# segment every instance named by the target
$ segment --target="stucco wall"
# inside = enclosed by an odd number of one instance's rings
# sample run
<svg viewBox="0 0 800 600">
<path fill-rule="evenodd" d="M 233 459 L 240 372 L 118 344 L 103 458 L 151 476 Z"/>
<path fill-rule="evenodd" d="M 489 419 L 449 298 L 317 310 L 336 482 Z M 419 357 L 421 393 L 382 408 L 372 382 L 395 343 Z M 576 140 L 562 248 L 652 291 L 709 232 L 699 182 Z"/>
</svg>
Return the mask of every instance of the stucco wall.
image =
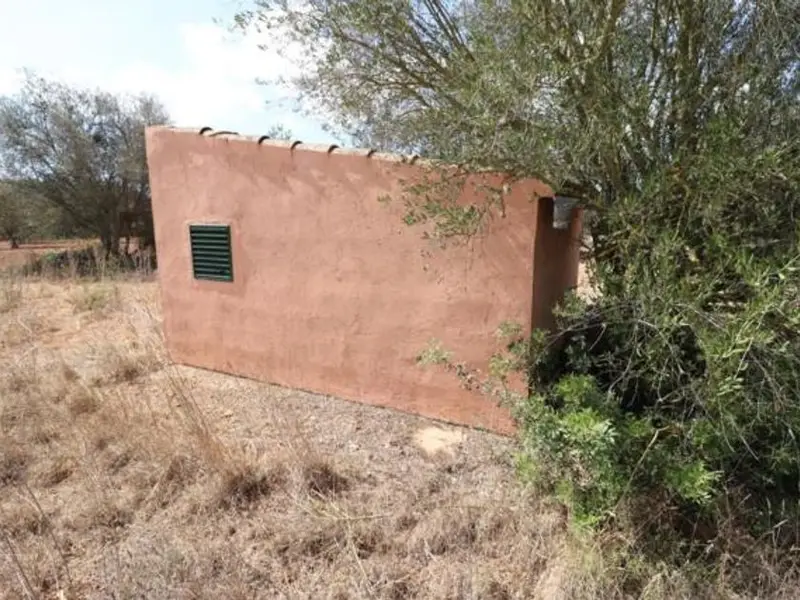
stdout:
<svg viewBox="0 0 800 600">
<path fill-rule="evenodd" d="M 549 224 L 550 205 L 529 200 L 534 192 L 549 192 L 537 181 L 517 183 L 506 198 L 506 218 L 492 219 L 486 233 L 469 246 L 440 249 L 421 238 L 419 229 L 404 225 L 402 202 L 381 203 L 377 198 L 400 192 L 402 183 L 419 176 L 422 168 L 364 153 L 319 149 L 240 137 L 210 137 L 186 130 L 153 127 L 146 132 L 166 341 L 173 361 L 243 375 L 282 385 L 400 409 L 446 420 L 508 432 L 512 425 L 508 413 L 477 393 L 465 391 L 450 373 L 416 365 L 416 357 L 435 337 L 459 359 L 482 369 L 497 346 L 492 334 L 502 320 L 548 325 L 550 304 L 577 278 L 577 254 L 569 249 L 576 232 L 554 232 Z M 188 229 L 190 223 L 223 223 L 231 226 L 234 279 L 233 283 L 197 281 L 192 276 Z M 462 200 L 467 202 L 476 189 L 467 185 Z"/>
</svg>

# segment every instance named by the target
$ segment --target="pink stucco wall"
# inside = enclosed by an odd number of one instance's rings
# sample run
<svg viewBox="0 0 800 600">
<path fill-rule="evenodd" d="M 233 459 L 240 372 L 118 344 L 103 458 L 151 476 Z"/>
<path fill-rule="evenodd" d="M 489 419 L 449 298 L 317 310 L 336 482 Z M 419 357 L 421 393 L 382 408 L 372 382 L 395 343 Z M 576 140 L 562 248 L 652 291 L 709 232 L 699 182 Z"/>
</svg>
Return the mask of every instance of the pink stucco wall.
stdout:
<svg viewBox="0 0 800 600">
<path fill-rule="evenodd" d="M 508 412 L 480 394 L 463 389 L 450 373 L 418 366 L 415 359 L 433 338 L 470 366 L 485 369 L 489 357 L 497 348 L 493 333 L 503 320 L 548 326 L 553 302 L 577 280 L 577 220 L 571 231 L 557 232 L 550 227 L 551 203 L 530 201 L 533 195 L 550 192 L 535 180 L 515 184 L 505 199 L 506 217 L 491 220 L 484 234 L 467 247 L 441 249 L 422 239 L 420 230 L 403 224 L 403 202 L 381 203 L 378 197 L 400 193 L 404 182 L 420 176 L 421 167 L 358 151 L 332 150 L 236 136 L 207 137 L 193 130 L 153 128 L 146 131 L 166 343 L 175 362 L 251 377 L 286 386 L 404 410 L 454 422 L 506 432 L 513 428 Z M 196 281 L 192 274 L 188 227 L 195 223 L 223 223 L 231 226 L 234 282 Z M 476 188 L 464 186 L 462 201 L 468 202 Z"/>
</svg>

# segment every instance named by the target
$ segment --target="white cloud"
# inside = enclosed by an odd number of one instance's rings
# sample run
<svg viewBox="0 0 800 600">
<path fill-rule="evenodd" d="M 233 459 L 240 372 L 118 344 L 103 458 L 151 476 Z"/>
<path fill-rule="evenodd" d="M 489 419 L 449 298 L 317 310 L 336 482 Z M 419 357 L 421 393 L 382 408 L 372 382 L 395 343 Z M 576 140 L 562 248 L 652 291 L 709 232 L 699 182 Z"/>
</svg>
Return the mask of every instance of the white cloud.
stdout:
<svg viewBox="0 0 800 600">
<path fill-rule="evenodd" d="M 21 73 L 14 69 L 0 67 L 0 95 L 12 93 L 19 88 L 21 81 Z"/>
<path fill-rule="evenodd" d="M 179 69 L 171 70 L 149 63 L 138 63 L 125 66 L 115 74 L 108 85 L 113 91 L 128 92 L 148 91 L 157 95 L 165 104 L 176 122 L 181 125 L 208 125 L 222 127 L 233 121 L 241 121 L 243 114 L 253 114 L 266 110 L 265 101 L 292 98 L 292 89 L 274 84 L 268 87 L 256 84 L 257 77 L 268 80 L 293 77 L 297 72 L 292 60 L 280 55 L 277 50 L 263 50 L 258 47 L 264 36 L 253 31 L 246 36 L 235 36 L 216 24 L 188 23 L 180 27 L 179 32 L 184 61 Z M 280 118 L 297 122 L 298 116 L 285 108 L 278 110 Z"/>
<path fill-rule="evenodd" d="M 275 124 L 282 124 L 307 141 L 328 141 L 330 136 L 322 132 L 320 124 L 294 111 L 296 92 L 287 84 L 277 82 L 299 74 L 298 59 L 303 53 L 285 39 L 275 39 L 276 33 L 250 31 L 245 35 L 230 33 L 223 27 L 212 23 L 190 22 L 177 27 L 180 55 L 170 57 L 170 66 L 144 61 L 122 64 L 112 72 L 95 72 L 79 65 L 54 71 L 38 69 L 39 74 L 75 85 L 96 87 L 116 93 L 153 93 L 164 103 L 175 123 L 180 126 L 209 126 L 256 134 Z M 11 93 L 18 89 L 22 79 L 20 71 L 0 65 L 0 94 Z M 256 79 L 272 82 L 267 86 L 256 83 Z"/>
</svg>

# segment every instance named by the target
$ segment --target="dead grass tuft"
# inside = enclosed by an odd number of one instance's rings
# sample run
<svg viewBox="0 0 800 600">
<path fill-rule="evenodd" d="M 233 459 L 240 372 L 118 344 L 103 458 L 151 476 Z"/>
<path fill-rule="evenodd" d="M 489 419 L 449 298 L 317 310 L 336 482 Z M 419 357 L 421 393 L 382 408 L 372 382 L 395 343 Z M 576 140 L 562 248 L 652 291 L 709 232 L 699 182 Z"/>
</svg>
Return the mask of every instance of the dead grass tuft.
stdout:
<svg viewBox="0 0 800 600">
<path fill-rule="evenodd" d="M 31 427 L 29 438 L 33 443 L 46 446 L 60 440 L 62 436 L 62 429 L 59 423 L 45 419 Z"/>
<path fill-rule="evenodd" d="M 89 313 L 96 317 L 105 317 L 115 310 L 118 310 L 121 304 L 121 297 L 118 286 L 112 283 L 87 283 L 79 286 L 73 291 L 69 298 L 75 313 Z"/>
<path fill-rule="evenodd" d="M 0 511 L 0 527 L 5 531 L 13 538 L 19 538 L 28 535 L 38 536 L 47 533 L 50 523 L 32 503 L 22 501 L 15 503 L 9 507 Z"/>
<path fill-rule="evenodd" d="M 116 474 L 126 467 L 132 462 L 134 457 L 133 452 L 129 447 L 115 447 L 106 449 L 104 464 L 104 470 L 110 474 Z"/>
<path fill-rule="evenodd" d="M 12 443 L 5 443 L 0 449 L 0 486 L 5 486 L 19 483 L 25 480 L 31 460 L 31 455 Z"/>
<path fill-rule="evenodd" d="M 77 418 L 83 415 L 93 414 L 99 409 L 100 401 L 97 394 L 91 389 L 82 385 L 76 385 L 67 396 L 67 408 L 69 413 L 73 418 Z"/>
<path fill-rule="evenodd" d="M 111 499 L 97 499 L 79 518 L 77 523 L 78 527 L 85 530 L 102 529 L 114 530 L 126 527 L 132 523 L 134 519 L 134 511 L 130 508 L 122 505 Z"/>
<path fill-rule="evenodd" d="M 104 349 L 102 369 L 102 374 L 94 380 L 95 385 L 101 385 L 105 383 L 117 384 L 124 383 L 131 384 L 141 377 L 158 369 L 161 365 L 157 356 L 134 345 L 125 347 L 108 346 Z"/>
<path fill-rule="evenodd" d="M 18 394 L 29 390 L 29 388 L 37 383 L 36 373 L 31 370 L 27 370 L 19 368 L 12 368 L 5 378 L 5 391 Z"/>
<path fill-rule="evenodd" d="M 163 481 L 168 484 L 183 487 L 187 485 L 193 481 L 199 472 L 199 466 L 196 460 L 191 457 L 183 455 L 174 455 L 168 463 L 163 476 Z"/>
<path fill-rule="evenodd" d="M 39 377 L 31 365 L 27 370 L 21 365 L 15 365 L 4 386 L 0 386 L 0 430 L 6 434 L 8 442 L 2 445 L 6 446 L 10 443 L 29 449 L 31 445 L 47 445 L 59 439 L 62 434 L 62 424 L 58 417 L 59 413 L 54 405 L 59 395 L 57 387 Z"/>
<path fill-rule="evenodd" d="M 113 355 L 109 362 L 110 366 L 108 373 L 109 379 L 115 383 L 131 383 L 144 373 L 145 369 L 141 361 L 135 357 L 128 354 L 118 354 Z"/>
<path fill-rule="evenodd" d="M 90 439 L 91 440 L 90 444 L 93 449 L 99 452 L 104 451 L 112 443 L 113 439 L 112 435 L 106 431 L 95 430 Z"/>
<path fill-rule="evenodd" d="M 418 586 L 409 580 L 408 574 L 399 574 L 395 579 L 391 574 L 385 574 L 375 582 L 376 587 L 382 590 L 381 597 L 387 600 L 405 600 L 409 598 L 418 598 Z"/>
<path fill-rule="evenodd" d="M 417 544 L 417 549 L 420 553 L 435 556 L 440 556 L 459 551 L 469 550 L 475 543 L 477 538 L 475 522 L 459 510 L 445 512 L 446 518 L 433 520 L 433 523 L 428 523 L 418 532 L 419 540 Z"/>
<path fill-rule="evenodd" d="M 64 456 L 57 456 L 45 463 L 42 468 L 37 474 L 36 481 L 41 487 L 50 488 L 56 486 L 67 480 L 75 471 L 75 466 L 74 462 L 70 457 Z"/>
<path fill-rule="evenodd" d="M 314 495 L 322 497 L 328 497 L 336 495 L 346 491 L 349 487 L 349 480 L 335 470 L 331 463 L 317 458 L 307 463 L 302 466 L 302 472 L 303 480 L 306 491 Z"/>
<path fill-rule="evenodd" d="M 286 562 L 302 563 L 304 559 L 312 558 L 325 561 L 329 564 L 333 562 L 336 556 L 342 552 L 343 544 L 345 540 L 339 531 L 328 527 L 320 527 L 315 529 L 299 531 L 292 535 L 284 535 L 281 541 L 276 544 L 276 549 Z"/>
<path fill-rule="evenodd" d="M 215 499 L 215 505 L 220 508 L 241 510 L 248 509 L 261 500 L 284 488 L 288 480 L 288 472 L 284 465 L 276 465 L 263 471 L 252 465 L 245 465 L 223 472 L 220 477 L 220 484 Z"/>
<path fill-rule="evenodd" d="M 504 585 L 493 580 L 489 580 L 484 586 L 484 588 L 478 597 L 488 600 L 511 600 L 512 596 L 507 586 Z"/>
<path fill-rule="evenodd" d="M 62 376 L 67 383 L 74 383 L 80 380 L 80 376 L 78 372 L 70 365 L 62 361 L 61 366 L 61 372 Z"/>
</svg>

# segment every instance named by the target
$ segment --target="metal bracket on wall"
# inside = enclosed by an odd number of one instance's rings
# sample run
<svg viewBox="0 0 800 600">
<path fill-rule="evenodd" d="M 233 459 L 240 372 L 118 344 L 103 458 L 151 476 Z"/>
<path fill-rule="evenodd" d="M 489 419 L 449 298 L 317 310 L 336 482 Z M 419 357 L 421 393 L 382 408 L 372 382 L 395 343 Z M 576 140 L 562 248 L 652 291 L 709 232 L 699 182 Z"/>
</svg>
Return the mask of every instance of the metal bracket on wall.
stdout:
<svg viewBox="0 0 800 600">
<path fill-rule="evenodd" d="M 569 197 L 556 195 L 553 199 L 553 220 L 552 225 L 554 229 L 563 230 L 568 229 L 572 220 L 573 211 L 579 201 L 578 199 Z"/>
</svg>

